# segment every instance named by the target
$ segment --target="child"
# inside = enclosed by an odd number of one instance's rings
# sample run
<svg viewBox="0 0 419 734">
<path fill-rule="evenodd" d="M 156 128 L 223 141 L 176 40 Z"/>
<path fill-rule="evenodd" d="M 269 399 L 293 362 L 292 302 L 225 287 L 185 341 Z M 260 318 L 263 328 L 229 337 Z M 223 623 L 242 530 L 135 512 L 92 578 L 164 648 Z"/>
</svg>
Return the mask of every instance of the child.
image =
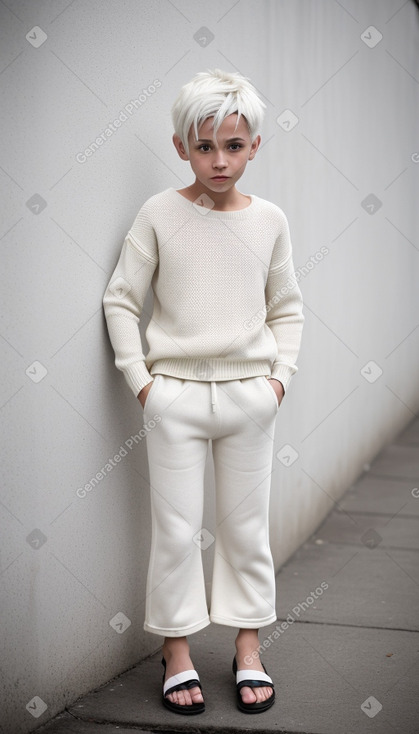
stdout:
<svg viewBox="0 0 419 734">
<path fill-rule="evenodd" d="M 238 708 L 248 714 L 267 710 L 275 700 L 274 684 L 258 656 L 258 629 L 277 620 L 275 609 L 275 574 L 269 543 L 268 514 L 275 421 L 279 407 L 295 371 L 303 324 L 302 297 L 295 278 L 287 217 L 279 207 L 256 196 L 241 193 L 235 186 L 260 146 L 260 130 L 265 106 L 248 80 L 239 74 L 216 70 L 198 74 L 183 87 L 172 111 L 175 133 L 172 140 L 181 159 L 189 162 L 196 179 L 182 190 L 170 188 L 149 198 L 140 209 L 124 241 L 120 257 L 104 295 L 103 305 L 116 363 L 141 405 L 148 430 L 146 439 L 151 491 L 152 537 L 148 575 L 144 630 L 163 637 L 163 704 L 172 711 L 186 715 L 205 711 L 200 679 L 191 662 L 187 637 L 213 622 L 238 628 L 233 664 Z M 216 522 L 211 604 L 206 602 L 201 553 L 215 538 L 202 526 L 204 473 L 209 438 L 212 442 L 216 492 Z M 153 291 L 153 312 L 146 331 L 149 353 L 144 355 L 138 326 L 149 285 Z"/>
</svg>

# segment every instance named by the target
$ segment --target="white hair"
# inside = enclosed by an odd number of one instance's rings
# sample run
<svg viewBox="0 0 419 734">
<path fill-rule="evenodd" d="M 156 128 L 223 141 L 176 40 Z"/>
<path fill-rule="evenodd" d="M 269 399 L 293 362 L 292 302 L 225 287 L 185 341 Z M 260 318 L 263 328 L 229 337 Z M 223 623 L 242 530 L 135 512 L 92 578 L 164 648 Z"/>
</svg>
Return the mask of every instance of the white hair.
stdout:
<svg viewBox="0 0 419 734">
<path fill-rule="evenodd" d="M 248 79 L 237 73 L 229 73 L 217 69 L 199 73 L 188 83 L 182 87 L 179 95 L 172 108 L 171 114 L 175 132 L 181 139 L 187 153 L 189 156 L 188 135 L 192 124 L 196 141 L 198 137 L 198 127 L 208 118 L 214 116 L 213 126 L 214 136 L 225 118 L 231 114 L 238 113 L 236 127 L 242 114 L 247 123 L 252 143 L 258 135 L 261 127 L 266 106 L 259 97 L 255 89 Z"/>
</svg>

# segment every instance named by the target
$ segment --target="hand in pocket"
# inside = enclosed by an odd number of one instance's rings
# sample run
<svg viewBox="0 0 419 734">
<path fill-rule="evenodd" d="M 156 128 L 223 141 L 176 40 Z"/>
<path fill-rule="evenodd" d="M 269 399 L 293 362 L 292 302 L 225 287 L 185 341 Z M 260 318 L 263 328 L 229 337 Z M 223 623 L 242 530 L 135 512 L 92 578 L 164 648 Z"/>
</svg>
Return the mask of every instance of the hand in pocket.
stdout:
<svg viewBox="0 0 419 734">
<path fill-rule="evenodd" d="M 279 407 L 281 403 L 285 393 L 282 383 L 278 380 L 273 378 L 268 378 L 268 381 L 275 393 L 277 398 L 278 403 L 278 407 Z"/>
<path fill-rule="evenodd" d="M 137 397 L 140 402 L 143 409 L 145 405 L 147 397 L 148 394 L 154 381 L 153 379 L 152 381 L 142 388 Z"/>
</svg>

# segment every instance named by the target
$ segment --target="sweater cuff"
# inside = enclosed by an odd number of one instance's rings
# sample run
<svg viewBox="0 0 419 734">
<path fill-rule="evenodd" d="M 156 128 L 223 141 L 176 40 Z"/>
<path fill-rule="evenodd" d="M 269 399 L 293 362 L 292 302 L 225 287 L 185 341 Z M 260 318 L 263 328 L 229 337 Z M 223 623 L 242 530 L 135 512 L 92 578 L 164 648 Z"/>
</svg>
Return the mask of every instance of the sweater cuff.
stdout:
<svg viewBox="0 0 419 734">
<path fill-rule="evenodd" d="M 153 381 L 153 377 L 149 372 L 144 361 L 140 361 L 124 369 L 124 375 L 129 386 L 136 397 L 144 386 Z"/>
<path fill-rule="evenodd" d="M 286 393 L 290 383 L 292 377 L 294 373 L 298 371 L 296 367 L 291 367 L 288 365 L 281 363 L 275 363 L 272 368 L 270 377 L 279 380 L 283 385 L 285 393 Z"/>
</svg>

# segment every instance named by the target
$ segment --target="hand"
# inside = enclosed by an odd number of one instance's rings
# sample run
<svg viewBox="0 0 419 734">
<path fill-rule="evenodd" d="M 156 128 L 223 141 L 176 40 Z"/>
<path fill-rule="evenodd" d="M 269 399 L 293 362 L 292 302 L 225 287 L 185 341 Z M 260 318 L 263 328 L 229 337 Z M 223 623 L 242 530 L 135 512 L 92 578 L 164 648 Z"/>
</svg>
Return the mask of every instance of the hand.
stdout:
<svg viewBox="0 0 419 734">
<path fill-rule="evenodd" d="M 278 402 L 278 407 L 279 407 L 285 394 L 285 391 L 283 386 L 281 382 L 275 378 L 268 378 L 269 381 L 276 395 Z"/>
<path fill-rule="evenodd" d="M 137 396 L 138 400 L 139 400 L 143 409 L 147 398 L 148 393 L 150 390 L 154 380 L 153 380 L 141 389 Z"/>
</svg>

